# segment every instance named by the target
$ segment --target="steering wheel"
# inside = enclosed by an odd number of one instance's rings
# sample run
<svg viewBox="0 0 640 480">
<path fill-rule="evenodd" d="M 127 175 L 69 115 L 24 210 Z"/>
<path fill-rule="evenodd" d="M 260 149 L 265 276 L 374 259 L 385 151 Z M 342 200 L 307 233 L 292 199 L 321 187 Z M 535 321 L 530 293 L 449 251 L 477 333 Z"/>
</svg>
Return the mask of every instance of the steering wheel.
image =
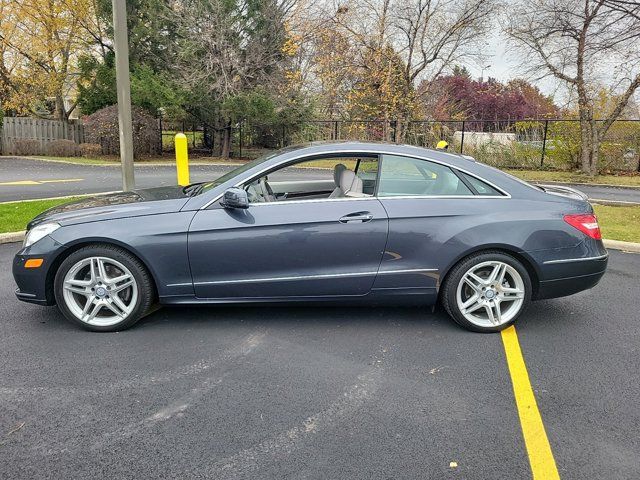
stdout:
<svg viewBox="0 0 640 480">
<path fill-rule="evenodd" d="M 263 176 L 265 177 L 260 178 L 259 182 L 262 190 L 264 199 L 268 202 L 272 202 L 276 200 L 275 194 L 274 193 L 271 187 L 268 183 L 267 180 L 267 176 Z"/>
</svg>

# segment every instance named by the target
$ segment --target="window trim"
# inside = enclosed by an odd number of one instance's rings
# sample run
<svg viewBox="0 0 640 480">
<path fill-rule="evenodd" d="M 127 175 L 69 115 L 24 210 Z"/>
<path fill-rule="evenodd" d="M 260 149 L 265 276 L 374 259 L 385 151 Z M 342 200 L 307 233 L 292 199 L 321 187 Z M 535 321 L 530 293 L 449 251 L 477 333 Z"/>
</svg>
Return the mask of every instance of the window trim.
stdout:
<svg viewBox="0 0 640 480">
<path fill-rule="evenodd" d="M 475 195 L 487 198 L 495 198 L 497 195 L 484 195 L 478 191 L 476 187 L 464 176 L 470 176 L 474 178 L 482 183 L 484 183 L 499 192 L 503 190 L 498 189 L 490 183 L 485 180 L 481 179 L 481 178 L 463 171 L 455 172 L 458 176 L 472 191 Z"/>
<path fill-rule="evenodd" d="M 453 169 L 454 174 L 458 177 L 460 181 L 466 185 L 472 193 L 474 195 L 481 195 L 478 191 L 468 180 L 463 173 L 464 172 L 457 171 Z"/>
<path fill-rule="evenodd" d="M 402 156 L 432 162 L 452 169 L 454 172 L 458 171 L 463 172 L 484 182 L 503 194 L 498 196 L 469 195 L 463 196 L 444 196 L 440 195 L 424 196 L 389 197 L 381 197 L 385 199 L 404 198 L 423 199 L 436 198 L 447 198 L 486 199 L 510 199 L 512 198 L 509 192 L 489 181 L 465 169 L 450 165 L 444 162 L 427 157 L 414 156 L 386 150 L 379 150 L 375 152 L 367 152 L 359 149 L 350 150 L 348 149 L 337 152 L 317 153 L 311 153 L 299 156 L 293 159 L 285 160 L 278 164 L 266 167 L 252 175 L 240 180 L 232 186 L 239 187 L 247 181 L 251 181 L 265 173 L 297 163 L 301 163 L 305 159 L 320 158 L 329 158 L 341 155 L 348 156 L 357 156 L 359 155 L 373 157 L 377 155 L 379 163 L 383 161 L 381 156 L 385 155 Z M 378 176 L 376 180 L 376 190 L 373 196 L 369 197 L 347 197 L 331 199 L 313 199 L 284 202 L 280 202 L 281 205 L 296 203 L 325 202 L 352 200 L 361 200 L 380 199 L 377 194 L 377 190 L 379 185 L 379 177 L 381 170 L 381 163 L 378 169 Z M 198 210 L 205 210 L 218 201 L 225 195 L 223 191 L 204 205 Z M 278 204 L 278 202 L 263 202 L 262 205 L 271 205 Z M 251 206 L 260 205 L 256 203 Z"/>
<path fill-rule="evenodd" d="M 250 204 L 250 208 L 255 207 L 263 206 L 282 205 L 282 206 L 287 205 L 305 203 L 335 202 L 346 201 L 352 201 L 375 200 L 379 199 L 375 196 L 367 196 L 363 197 L 343 197 L 330 199 L 328 198 L 324 199 L 320 198 L 312 199 L 294 200 L 282 201 L 266 202 L 262 202 L 254 203 Z"/>
</svg>

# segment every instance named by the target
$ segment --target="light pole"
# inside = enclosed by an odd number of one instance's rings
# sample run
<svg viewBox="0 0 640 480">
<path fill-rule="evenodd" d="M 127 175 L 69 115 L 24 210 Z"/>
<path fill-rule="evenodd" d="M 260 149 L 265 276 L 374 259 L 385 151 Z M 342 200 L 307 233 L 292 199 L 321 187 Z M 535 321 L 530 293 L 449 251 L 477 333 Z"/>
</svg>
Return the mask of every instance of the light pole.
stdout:
<svg viewBox="0 0 640 480">
<path fill-rule="evenodd" d="M 132 117 L 131 110 L 130 87 L 128 42 L 126 6 L 126 0 L 112 0 L 114 36 L 114 43 L 116 66 L 116 75 L 120 147 L 120 155 L 122 167 L 122 183 L 124 191 L 129 191 L 135 188 L 133 161 Z"/>
<path fill-rule="evenodd" d="M 481 76 L 480 83 L 483 83 L 484 81 L 484 70 L 491 68 L 491 65 L 487 65 L 482 67 L 481 68 Z"/>
</svg>

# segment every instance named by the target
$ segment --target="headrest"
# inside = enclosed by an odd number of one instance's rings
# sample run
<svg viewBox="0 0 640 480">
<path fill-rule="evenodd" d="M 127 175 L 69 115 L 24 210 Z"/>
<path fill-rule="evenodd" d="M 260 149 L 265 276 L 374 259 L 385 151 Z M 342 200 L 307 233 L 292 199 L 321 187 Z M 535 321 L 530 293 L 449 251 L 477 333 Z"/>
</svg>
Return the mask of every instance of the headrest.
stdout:
<svg viewBox="0 0 640 480">
<path fill-rule="evenodd" d="M 339 163 L 341 164 L 336 164 L 334 167 L 334 174 L 333 172 L 334 180 L 336 186 L 340 186 L 340 179 L 341 173 L 347 169 L 346 165 Z"/>
<path fill-rule="evenodd" d="M 341 173 L 340 184 L 340 188 L 345 195 L 349 193 L 362 193 L 363 189 L 363 183 L 361 179 L 351 170 L 346 169 Z"/>
</svg>

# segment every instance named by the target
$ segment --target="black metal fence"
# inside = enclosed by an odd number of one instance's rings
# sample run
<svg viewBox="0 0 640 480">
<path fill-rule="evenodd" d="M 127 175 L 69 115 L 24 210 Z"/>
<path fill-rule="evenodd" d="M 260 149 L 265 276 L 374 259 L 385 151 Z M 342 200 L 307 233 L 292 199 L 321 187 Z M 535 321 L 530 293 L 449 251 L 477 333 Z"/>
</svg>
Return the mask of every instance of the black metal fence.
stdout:
<svg viewBox="0 0 640 480">
<path fill-rule="evenodd" d="M 313 120 L 290 125 L 253 123 L 249 121 L 238 123 L 217 131 L 195 123 L 184 122 L 177 124 L 164 123 L 161 130 L 163 151 L 168 152 L 173 151 L 173 137 L 179 130 L 186 134 L 192 151 L 206 155 L 220 155 L 225 135 L 231 157 L 242 158 L 254 158 L 271 150 L 294 144 L 318 141 L 355 140 L 368 141 L 387 141 L 434 148 L 439 140 L 447 141 L 451 150 L 472 156 L 483 163 L 505 168 L 540 168 L 567 170 L 580 168 L 580 121 L 564 119 L 543 119 L 539 120 L 415 120 L 402 125 L 395 121 L 371 120 Z M 610 128 L 602 143 L 600 159 L 600 170 L 640 171 L 640 120 L 617 120 Z"/>
</svg>

